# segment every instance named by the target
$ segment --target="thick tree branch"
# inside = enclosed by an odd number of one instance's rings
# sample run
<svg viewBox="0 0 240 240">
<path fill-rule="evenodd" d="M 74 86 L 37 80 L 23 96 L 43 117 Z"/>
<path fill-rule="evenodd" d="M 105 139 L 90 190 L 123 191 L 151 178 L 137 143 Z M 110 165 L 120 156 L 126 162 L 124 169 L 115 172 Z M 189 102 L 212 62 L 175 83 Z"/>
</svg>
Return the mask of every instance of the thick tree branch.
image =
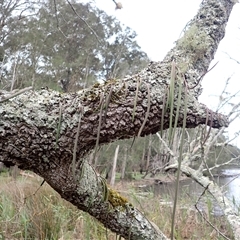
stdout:
<svg viewBox="0 0 240 240">
<path fill-rule="evenodd" d="M 176 116 L 178 87 L 182 84 L 184 89 L 181 96 L 178 123 L 179 128 L 183 125 L 184 107 L 184 100 L 187 96 L 187 127 L 192 128 L 205 123 L 213 128 L 228 127 L 228 119 L 223 115 L 213 112 L 203 105 L 198 103 L 197 99 L 201 91 L 201 79 L 207 71 L 216 51 L 217 47 L 225 32 L 225 27 L 234 3 L 229 0 L 209 0 L 203 2 L 198 13 L 189 25 L 182 39 L 178 40 L 175 47 L 170 51 L 162 62 L 153 62 L 145 69 L 133 76 L 128 76 L 121 80 L 108 81 L 103 84 L 97 84 L 90 88 L 77 93 L 69 94 L 61 94 L 50 90 L 30 91 L 1 103 L 0 114 L 0 161 L 12 162 L 24 169 L 32 170 L 44 178 L 61 196 L 75 205 L 80 209 L 88 212 L 113 231 L 128 239 L 167 239 L 164 235 L 153 227 L 140 212 L 139 212 L 126 200 L 109 188 L 84 159 L 85 155 L 96 146 L 96 142 L 103 144 L 119 139 L 123 139 L 137 136 L 141 127 L 141 136 L 157 132 L 161 129 L 168 129 L 170 112 L 165 103 L 168 95 L 171 69 L 173 59 L 176 65 L 175 87 L 174 91 L 175 95 L 173 117 Z M 76 166 L 71 165 L 75 155 Z M 0 99 L 4 98 L 3 91 Z M 164 118 L 162 122 L 162 111 Z"/>
</svg>

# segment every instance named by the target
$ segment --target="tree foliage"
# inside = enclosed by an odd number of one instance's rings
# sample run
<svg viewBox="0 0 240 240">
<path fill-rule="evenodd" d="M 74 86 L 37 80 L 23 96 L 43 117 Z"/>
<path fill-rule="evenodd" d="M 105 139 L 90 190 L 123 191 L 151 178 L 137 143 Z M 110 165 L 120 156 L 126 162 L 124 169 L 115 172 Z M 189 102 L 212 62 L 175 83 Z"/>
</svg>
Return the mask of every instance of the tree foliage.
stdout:
<svg viewBox="0 0 240 240">
<path fill-rule="evenodd" d="M 74 91 L 87 87 L 98 80 L 103 80 L 120 78 L 127 74 L 132 74 L 142 67 L 146 65 L 148 58 L 146 54 L 142 52 L 136 41 L 136 33 L 129 28 L 122 25 L 114 18 L 90 4 L 75 3 L 69 4 L 64 1 L 57 1 L 55 6 L 54 1 L 43 1 L 33 6 L 34 15 L 16 15 L 13 10 L 15 10 L 13 5 L 12 15 L 6 22 L 7 35 L 2 29 L 1 34 L 2 55 L 1 53 L 2 65 L 5 65 L 5 73 L 1 78 L 2 87 L 9 88 L 20 88 L 32 85 L 38 88 L 47 86 L 58 90 L 60 85 L 65 92 Z M 3 5 L 3 13 L 8 11 L 7 6 Z"/>
</svg>

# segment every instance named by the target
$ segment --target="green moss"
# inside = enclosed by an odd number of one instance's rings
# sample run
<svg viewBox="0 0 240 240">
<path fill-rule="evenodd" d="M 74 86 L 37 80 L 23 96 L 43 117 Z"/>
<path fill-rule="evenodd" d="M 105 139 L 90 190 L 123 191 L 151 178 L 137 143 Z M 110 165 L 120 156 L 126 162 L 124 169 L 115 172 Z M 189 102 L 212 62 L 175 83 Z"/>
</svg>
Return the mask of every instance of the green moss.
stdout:
<svg viewBox="0 0 240 240">
<path fill-rule="evenodd" d="M 109 79 L 105 81 L 104 83 L 105 87 L 107 85 L 115 84 L 117 81 L 117 79 Z"/>
<path fill-rule="evenodd" d="M 98 82 L 94 84 L 93 87 L 94 88 L 98 88 L 100 84 L 99 82 Z"/>
<path fill-rule="evenodd" d="M 107 189 L 109 190 L 108 195 L 108 201 L 110 202 L 113 207 L 125 207 L 127 203 L 131 205 L 126 198 L 120 195 L 119 193 L 112 189 Z"/>
<path fill-rule="evenodd" d="M 119 104 L 119 101 L 121 98 L 125 93 L 125 84 L 122 83 L 115 79 L 105 81 L 103 84 L 96 83 L 90 88 L 86 90 L 82 96 L 82 101 L 90 103 L 94 103 L 99 102 L 99 104 L 97 104 L 95 109 L 92 108 L 93 112 L 96 112 L 100 110 L 102 105 L 102 109 L 106 111 L 107 110 L 110 103 L 117 104 Z"/>
</svg>

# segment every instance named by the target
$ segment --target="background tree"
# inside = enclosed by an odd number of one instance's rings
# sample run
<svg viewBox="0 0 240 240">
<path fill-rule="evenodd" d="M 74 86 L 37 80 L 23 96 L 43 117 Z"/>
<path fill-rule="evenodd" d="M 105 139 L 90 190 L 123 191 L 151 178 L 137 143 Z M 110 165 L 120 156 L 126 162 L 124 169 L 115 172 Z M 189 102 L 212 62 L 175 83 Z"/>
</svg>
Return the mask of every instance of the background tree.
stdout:
<svg viewBox="0 0 240 240">
<path fill-rule="evenodd" d="M 13 25 L 12 24 L 15 26 L 24 22 L 25 18 L 31 16 L 35 14 L 34 11 L 36 8 L 36 1 L 29 1 L 12 0 L 8 1 L 1 1 L 0 26 L 0 55 L 1 69 L 1 73 L 0 75 L 1 79 L 0 83 L 2 83 L 4 87 L 7 74 L 9 74 L 9 73 L 6 66 L 3 66 L 8 62 L 6 49 L 5 42 L 8 36 L 14 32 L 18 30 L 9 26 Z M 16 63 L 16 60 L 12 62 Z M 15 38 L 15 42 L 16 44 L 16 40 Z"/>
<path fill-rule="evenodd" d="M 105 80 L 109 78 L 120 78 L 127 74 L 131 74 L 136 73 L 138 67 L 140 68 L 147 65 L 148 58 L 146 54 L 142 52 L 139 46 L 136 42 L 136 33 L 129 28 L 124 28 L 117 20 L 89 4 L 75 3 L 70 5 L 64 1 L 58 1 L 56 5 L 51 1 L 38 2 L 34 9 L 36 15 L 30 16 L 26 16 L 20 21 L 13 20 L 6 23 L 10 33 L 6 36 L 2 32 L 2 46 L 5 53 L 5 63 L 8 75 L 4 75 L 2 87 L 13 86 L 10 88 L 21 88 L 32 85 L 38 88 L 47 86 L 51 88 L 60 90 L 59 84 L 64 92 L 71 91 L 75 91 L 89 86 L 98 80 Z"/>
</svg>

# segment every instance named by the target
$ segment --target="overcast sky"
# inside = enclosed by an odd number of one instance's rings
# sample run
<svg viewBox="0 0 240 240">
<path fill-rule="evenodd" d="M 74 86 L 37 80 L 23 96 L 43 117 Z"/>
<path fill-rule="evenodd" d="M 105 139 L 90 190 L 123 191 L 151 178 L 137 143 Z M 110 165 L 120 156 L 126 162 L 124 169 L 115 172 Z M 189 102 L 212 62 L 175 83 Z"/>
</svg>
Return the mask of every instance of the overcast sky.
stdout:
<svg viewBox="0 0 240 240">
<path fill-rule="evenodd" d="M 132 28 L 138 35 L 137 40 L 143 51 L 147 53 L 151 60 L 158 61 L 162 60 L 166 54 L 174 45 L 174 43 L 179 37 L 186 24 L 195 16 L 199 7 L 201 0 L 142 0 L 116 0 L 122 2 L 123 9 L 119 10 L 115 10 L 115 3 L 111 0 L 95 0 L 93 2 L 97 7 L 114 16 L 123 24 Z M 224 86 L 226 79 L 232 77 L 227 91 L 233 94 L 240 89 L 240 65 L 228 57 L 230 56 L 240 62 L 240 4 L 236 4 L 233 10 L 228 23 L 225 36 L 220 45 L 213 61 L 212 65 L 218 62 L 217 66 L 205 76 L 202 85 L 204 89 L 202 94 L 199 100 L 212 109 L 216 107 L 219 98 L 218 97 Z M 240 130 L 240 121 L 233 123 L 229 129 L 230 137 L 238 130 Z M 240 140 L 233 142 L 240 147 Z M 239 97 L 235 103 L 240 101 Z"/>
</svg>

